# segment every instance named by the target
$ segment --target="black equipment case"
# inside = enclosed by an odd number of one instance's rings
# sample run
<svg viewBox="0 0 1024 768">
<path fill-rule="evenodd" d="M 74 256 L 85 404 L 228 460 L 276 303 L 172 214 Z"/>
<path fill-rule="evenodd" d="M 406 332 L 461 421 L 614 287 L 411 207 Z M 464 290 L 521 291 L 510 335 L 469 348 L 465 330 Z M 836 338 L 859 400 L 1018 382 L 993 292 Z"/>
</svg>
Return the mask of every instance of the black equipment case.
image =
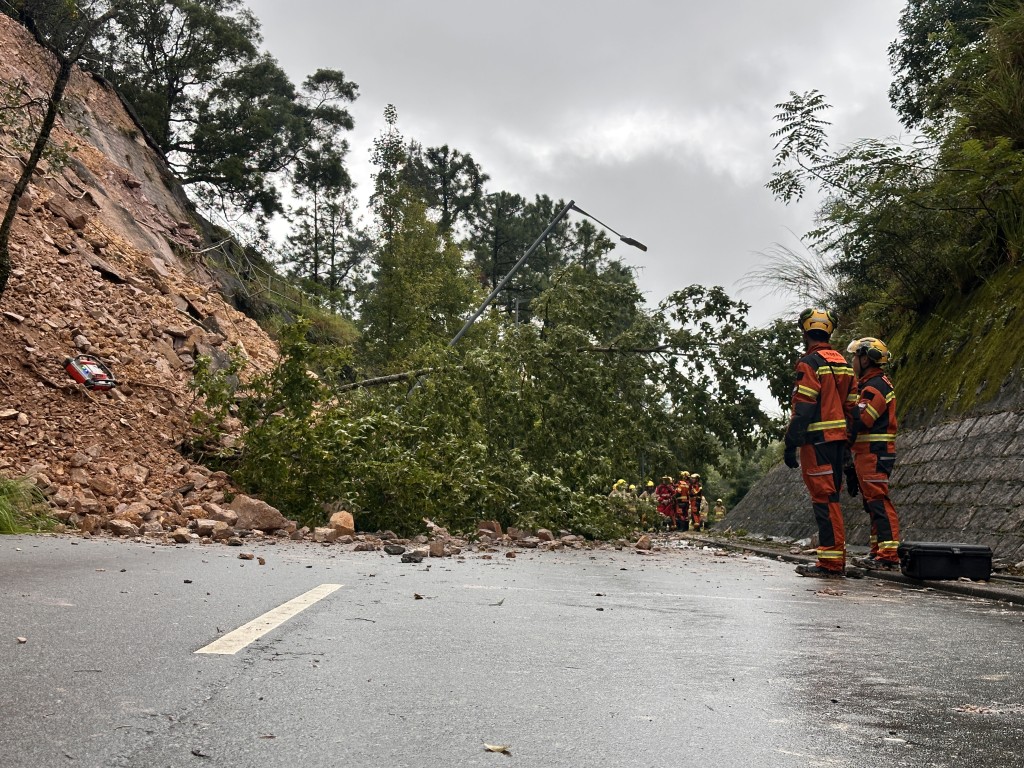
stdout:
<svg viewBox="0 0 1024 768">
<path fill-rule="evenodd" d="M 972 580 L 990 580 L 992 568 L 992 552 L 990 546 L 958 543 L 932 542 L 902 542 L 897 549 L 902 573 L 909 578 L 924 580 L 950 580 L 966 577 Z"/>
</svg>

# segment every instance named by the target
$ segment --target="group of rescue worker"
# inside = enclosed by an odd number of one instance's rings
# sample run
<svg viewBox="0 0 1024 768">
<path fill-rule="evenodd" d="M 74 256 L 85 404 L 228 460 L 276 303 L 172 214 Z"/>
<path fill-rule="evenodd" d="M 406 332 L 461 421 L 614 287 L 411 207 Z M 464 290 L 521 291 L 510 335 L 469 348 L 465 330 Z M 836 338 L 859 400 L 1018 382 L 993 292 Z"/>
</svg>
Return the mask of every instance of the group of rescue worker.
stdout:
<svg viewBox="0 0 1024 768">
<path fill-rule="evenodd" d="M 849 361 L 829 344 L 837 318 L 827 309 L 808 308 L 799 315 L 798 325 L 803 334 L 805 352 L 797 362 L 790 418 L 784 440 L 784 463 L 791 468 L 800 468 L 811 501 L 818 534 L 817 563 L 797 566 L 796 572 L 804 577 L 841 578 L 847 575 L 863 575 L 863 571 L 847 571 L 845 532 L 840 496 L 844 475 L 851 495 L 861 494 L 864 509 L 870 517 L 870 553 L 865 557 L 852 559 L 853 565 L 868 569 L 898 570 L 899 520 L 889 495 L 889 480 L 896 457 L 896 399 L 892 384 L 881 368 L 891 360 L 887 344 L 874 337 L 859 338 L 848 344 Z"/>
<path fill-rule="evenodd" d="M 708 503 L 702 492 L 701 478 L 699 474 L 682 471 L 678 480 L 674 484 L 671 476 L 663 476 L 660 483 L 654 491 L 658 512 L 662 517 L 664 526 L 670 530 L 703 530 L 708 516 Z"/>
<path fill-rule="evenodd" d="M 635 498 L 645 503 L 640 505 L 640 525 L 646 530 L 649 522 L 644 511 L 646 504 L 656 507 L 660 520 L 659 528 L 670 530 L 704 530 L 707 525 L 725 515 L 725 507 L 722 499 L 717 499 L 715 507 L 710 509 L 708 501 L 704 495 L 700 475 L 683 470 L 677 483 L 673 481 L 671 476 L 662 476 L 660 484 L 656 486 L 652 480 L 647 480 L 642 490 L 620 478 L 612 487 L 610 498 Z"/>
</svg>

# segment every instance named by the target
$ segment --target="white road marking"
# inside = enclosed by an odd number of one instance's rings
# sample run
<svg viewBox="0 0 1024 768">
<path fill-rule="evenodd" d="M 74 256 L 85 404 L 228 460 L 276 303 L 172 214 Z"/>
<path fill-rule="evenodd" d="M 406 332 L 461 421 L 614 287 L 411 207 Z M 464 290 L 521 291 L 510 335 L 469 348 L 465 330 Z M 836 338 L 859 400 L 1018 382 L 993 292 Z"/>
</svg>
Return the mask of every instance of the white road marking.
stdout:
<svg viewBox="0 0 1024 768">
<path fill-rule="evenodd" d="M 284 603 L 242 626 L 230 632 L 194 653 L 200 654 L 234 654 L 279 626 L 305 609 L 331 594 L 344 585 L 338 584 L 322 584 L 295 598 Z"/>
</svg>

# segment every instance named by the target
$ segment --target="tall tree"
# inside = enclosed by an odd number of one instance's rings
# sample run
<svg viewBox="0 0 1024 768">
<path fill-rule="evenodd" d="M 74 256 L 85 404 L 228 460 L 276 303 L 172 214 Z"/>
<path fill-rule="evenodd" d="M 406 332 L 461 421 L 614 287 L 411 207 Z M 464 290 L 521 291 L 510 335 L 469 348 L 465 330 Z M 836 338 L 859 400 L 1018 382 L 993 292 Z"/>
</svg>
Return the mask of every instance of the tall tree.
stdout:
<svg viewBox="0 0 1024 768">
<path fill-rule="evenodd" d="M 428 217 L 422 201 L 403 186 L 389 200 L 393 216 L 386 238 L 378 241 L 372 260 L 372 280 L 366 287 L 360 307 L 360 322 L 363 332 L 363 346 L 367 361 L 376 367 L 409 366 L 431 349 L 443 346 L 458 331 L 473 294 L 472 282 L 465 270 L 460 251 L 445 238 L 440 237 L 437 227 Z"/>
<path fill-rule="evenodd" d="M 372 279 L 365 289 L 360 307 L 360 321 L 363 328 L 363 342 L 367 360 L 379 367 L 399 363 L 408 364 L 431 348 L 441 346 L 456 333 L 472 296 L 473 285 L 463 263 L 461 253 L 450 240 L 440 235 L 437 225 L 430 221 L 420 194 L 408 184 L 403 172 L 408 162 L 405 143 L 397 126 L 397 110 L 390 104 L 385 111 L 386 129 L 374 142 L 373 161 L 377 169 L 374 178 L 375 190 L 370 200 L 377 220 L 377 242 L 373 259 Z"/>
<path fill-rule="evenodd" d="M 118 9 L 118 3 L 113 1 L 95 0 L 11 0 L 9 9 L 31 31 L 37 42 L 53 54 L 56 60 L 57 72 L 50 92 L 46 111 L 33 146 L 12 191 L 0 228 L 0 297 L 5 292 L 11 269 L 9 242 L 18 204 L 28 186 L 49 141 L 64 93 L 76 62 L 80 59 L 95 36 L 110 20 Z"/>
<path fill-rule="evenodd" d="M 293 172 L 304 147 L 326 143 L 353 125 L 345 105 L 356 98 L 357 88 L 337 70 L 318 70 L 298 89 L 274 59 L 259 50 L 261 39 L 258 21 L 240 0 L 128 0 L 100 51 L 107 73 L 134 106 L 142 122 L 184 184 L 194 185 L 201 199 L 212 206 L 222 199 L 246 212 L 264 216 L 282 211 L 279 182 Z"/>
<path fill-rule="evenodd" d="M 354 185 L 344 163 L 349 148 L 340 131 L 352 128 L 351 118 L 342 104 L 355 98 L 355 86 L 345 80 L 342 73 L 330 70 L 320 70 L 304 82 L 305 99 L 314 130 L 299 154 L 294 167 L 292 190 L 302 203 L 291 212 L 293 230 L 288 239 L 286 257 L 295 275 L 307 279 L 314 290 L 327 296 L 333 304 L 345 304 L 353 289 L 353 284 L 367 255 L 367 248 L 359 246 L 363 238 L 354 229 L 353 214 L 355 203 L 351 195 Z"/>
<path fill-rule="evenodd" d="M 408 158 L 405 170 L 406 182 L 421 193 L 428 208 L 439 213 L 438 227 L 442 235 L 450 237 L 458 223 L 471 224 L 479 213 L 483 199 L 483 185 L 489 178 L 469 154 L 452 149 L 446 144 L 439 147 L 424 148 L 416 142 L 411 142 L 408 151 Z"/>
<path fill-rule="evenodd" d="M 199 106 L 209 91 L 233 71 L 257 58 L 261 38 L 258 19 L 240 0 L 125 0 L 100 48 L 105 73 L 115 81 L 120 91 L 135 108 L 143 126 L 166 154 L 186 151 Z"/>
</svg>

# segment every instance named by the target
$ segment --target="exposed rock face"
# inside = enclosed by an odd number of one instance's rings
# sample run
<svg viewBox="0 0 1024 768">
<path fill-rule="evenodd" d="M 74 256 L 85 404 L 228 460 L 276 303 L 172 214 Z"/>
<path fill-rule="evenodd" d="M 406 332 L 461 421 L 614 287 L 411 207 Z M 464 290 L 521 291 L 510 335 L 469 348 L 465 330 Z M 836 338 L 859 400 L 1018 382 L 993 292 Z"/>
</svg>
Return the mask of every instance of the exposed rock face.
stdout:
<svg viewBox="0 0 1024 768">
<path fill-rule="evenodd" d="M 897 461 L 891 484 L 891 495 L 901 522 L 901 539 L 977 543 L 991 546 L 995 554 L 1015 562 L 1024 556 L 1024 485 L 1021 481 L 1024 459 L 1024 413 L 1004 412 L 970 417 L 925 428 L 900 431 L 897 443 Z M 776 467 L 745 496 L 718 526 L 798 539 L 811 536 L 815 530 L 810 503 L 798 470 Z M 844 488 L 842 498 L 849 544 L 867 545 L 870 525 L 859 498 L 850 498 Z"/>
</svg>

